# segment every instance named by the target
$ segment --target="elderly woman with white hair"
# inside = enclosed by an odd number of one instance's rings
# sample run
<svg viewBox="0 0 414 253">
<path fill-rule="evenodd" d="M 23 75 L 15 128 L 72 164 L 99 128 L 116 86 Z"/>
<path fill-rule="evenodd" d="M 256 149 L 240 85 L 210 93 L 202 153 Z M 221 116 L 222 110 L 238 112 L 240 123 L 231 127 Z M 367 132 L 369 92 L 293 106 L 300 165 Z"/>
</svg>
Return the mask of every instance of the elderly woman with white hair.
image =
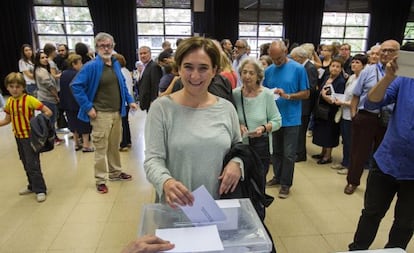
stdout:
<svg viewBox="0 0 414 253">
<path fill-rule="evenodd" d="M 242 86 L 233 90 L 233 96 L 235 103 L 239 120 L 241 133 L 243 137 L 243 142 L 249 144 L 256 152 L 259 156 L 263 164 L 265 171 L 264 175 L 266 175 L 269 167 L 270 161 L 269 138 L 268 133 L 278 130 L 281 126 L 281 116 L 277 107 L 274 101 L 274 96 L 273 92 L 261 84 L 264 77 L 264 72 L 263 68 L 259 62 L 253 58 L 249 57 L 242 61 L 239 68 L 239 72 L 242 82 Z"/>
</svg>

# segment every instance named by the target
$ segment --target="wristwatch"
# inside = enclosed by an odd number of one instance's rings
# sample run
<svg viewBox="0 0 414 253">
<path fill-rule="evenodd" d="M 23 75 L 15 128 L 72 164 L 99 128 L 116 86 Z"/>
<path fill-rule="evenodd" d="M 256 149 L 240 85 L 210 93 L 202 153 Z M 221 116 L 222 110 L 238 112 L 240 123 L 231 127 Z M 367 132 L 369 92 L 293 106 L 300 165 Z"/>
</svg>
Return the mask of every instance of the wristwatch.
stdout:
<svg viewBox="0 0 414 253">
<path fill-rule="evenodd" d="M 289 101 L 291 96 L 289 95 L 291 94 L 287 94 L 287 98 Z"/>
</svg>

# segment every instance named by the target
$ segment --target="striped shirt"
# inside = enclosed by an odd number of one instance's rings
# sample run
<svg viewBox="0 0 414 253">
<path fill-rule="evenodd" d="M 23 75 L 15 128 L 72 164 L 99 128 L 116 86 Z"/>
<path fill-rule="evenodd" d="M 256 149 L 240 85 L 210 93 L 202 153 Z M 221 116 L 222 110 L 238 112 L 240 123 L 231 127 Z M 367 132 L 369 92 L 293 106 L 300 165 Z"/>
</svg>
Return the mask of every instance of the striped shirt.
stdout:
<svg viewBox="0 0 414 253">
<path fill-rule="evenodd" d="M 16 138 L 29 138 L 30 130 L 30 120 L 34 115 L 34 110 L 41 110 L 43 106 L 41 102 L 34 97 L 26 94 L 24 94 L 18 98 L 10 97 L 7 101 L 4 111 L 10 115 L 13 131 Z"/>
</svg>

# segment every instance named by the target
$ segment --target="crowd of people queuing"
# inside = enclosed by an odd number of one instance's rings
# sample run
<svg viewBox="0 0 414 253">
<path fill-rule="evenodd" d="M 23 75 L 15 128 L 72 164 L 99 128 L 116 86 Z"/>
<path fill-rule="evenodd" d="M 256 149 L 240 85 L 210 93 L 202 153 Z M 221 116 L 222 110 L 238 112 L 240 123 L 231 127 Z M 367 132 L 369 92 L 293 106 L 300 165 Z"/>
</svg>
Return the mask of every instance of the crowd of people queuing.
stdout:
<svg viewBox="0 0 414 253">
<path fill-rule="evenodd" d="M 414 79 L 396 77 L 397 59 L 401 44 L 391 39 L 374 46 L 366 53 L 351 55 L 351 44 L 323 44 L 316 48 L 310 43 L 289 45 L 289 40 L 275 41 L 261 45 L 259 57 L 251 57 L 247 40 L 239 39 L 234 44 L 228 39 L 217 41 L 199 37 L 177 40 L 175 50 L 167 40 L 162 45 L 163 51 L 155 58 L 149 46 L 141 46 L 138 50 L 138 59 L 132 72 L 127 69 L 125 57 L 115 52 L 115 39 L 109 34 L 101 32 L 95 36 L 95 53 L 91 53 L 87 45 L 78 42 L 72 52 L 67 45 L 47 43 L 42 50 L 35 52 L 30 44 L 22 44 L 19 72 L 9 74 L 4 81 L 10 96 L 5 105 L 6 117 L 0 121 L 0 126 L 12 123 L 20 157 L 28 179 L 28 185 L 18 192 L 22 195 L 35 193 L 38 202 L 46 201 L 47 191 L 41 170 L 39 154 L 30 148 L 31 120 L 34 110 L 40 110 L 49 120 L 54 136 L 54 144 L 59 145 L 63 140 L 58 138 L 54 129 L 67 126 L 73 134 L 74 150 L 95 153 L 94 175 L 97 193 L 108 193 L 107 180 L 124 181 L 132 180 L 132 176 L 122 171 L 120 151 L 126 151 L 133 145 L 129 125 L 129 111 L 140 108 L 147 112 L 145 127 L 145 156 L 144 167 L 147 178 L 155 187 L 157 200 L 173 207 L 179 205 L 192 205 L 195 200 L 191 192 L 203 184 L 215 199 L 234 191 L 245 178 L 245 165 L 242 157 L 235 156 L 223 166 L 223 159 L 237 143 L 243 143 L 253 149 L 260 157 L 263 179 L 267 187 L 280 186 L 278 197 L 285 200 L 290 195 L 293 184 L 295 163 L 307 161 L 306 142 L 310 131 L 313 144 L 322 148 L 320 153 L 311 155 L 319 165 L 333 164 L 332 149 L 343 143 L 341 162 L 330 166 L 340 174 L 347 175 L 344 193 L 350 195 L 357 190 L 364 167 L 372 160 L 367 185 L 364 207 L 353 243 L 349 245 L 350 250 L 367 249 L 373 241 L 379 223 L 387 210 L 394 195 L 398 194 L 395 218 L 386 247 L 406 247 L 412 236 L 414 227 L 414 206 L 412 200 L 414 189 L 414 170 L 410 169 L 414 162 L 409 154 L 414 146 L 414 134 L 407 135 L 398 128 L 405 128 L 412 132 L 413 119 L 403 120 L 402 110 L 411 110 L 409 94 L 414 92 Z M 124 252 L 135 252 L 142 245 L 150 244 L 147 253 L 170 249 L 174 245 L 155 237 L 145 237 L 129 244 Z M 273 168 L 273 178 L 265 182 L 271 163 Z M 23 103 L 24 108 L 19 111 L 16 106 Z M 402 149 L 398 154 L 393 148 Z M 404 48 L 412 50 L 412 45 Z"/>
</svg>

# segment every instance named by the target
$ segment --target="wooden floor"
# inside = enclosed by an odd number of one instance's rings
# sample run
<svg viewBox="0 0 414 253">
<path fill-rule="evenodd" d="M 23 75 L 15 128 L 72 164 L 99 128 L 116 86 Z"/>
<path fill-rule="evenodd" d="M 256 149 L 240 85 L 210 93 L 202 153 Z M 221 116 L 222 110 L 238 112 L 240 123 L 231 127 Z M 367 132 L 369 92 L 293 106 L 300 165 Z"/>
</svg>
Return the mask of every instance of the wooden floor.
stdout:
<svg viewBox="0 0 414 253">
<path fill-rule="evenodd" d="M 26 177 L 18 156 L 15 142 L 10 125 L 0 128 L 0 162 L 3 175 L 0 179 L 1 190 L 0 195 L 0 253 L 38 253 L 42 252 L 67 253 L 111 253 L 119 252 L 126 243 L 136 237 L 139 223 L 142 204 L 152 202 L 154 198 L 153 187 L 147 182 L 143 169 L 144 148 L 143 135 L 144 122 L 146 114 L 138 111 L 131 119 L 133 145 L 131 151 L 121 153 L 124 170 L 134 176 L 131 182 L 108 182 L 109 193 L 101 195 L 96 192 L 93 171 L 94 153 L 74 152 L 73 143 L 68 134 L 59 136 L 65 139 L 65 143 L 57 147 L 52 151 L 41 155 L 42 170 L 48 187 L 47 200 L 43 203 L 36 203 L 35 195 L 19 196 L 17 191 L 26 186 Z M 342 193 L 346 182 L 345 176 L 338 175 L 329 165 L 318 165 L 309 155 L 319 152 L 319 148 L 311 144 L 311 138 L 308 138 L 308 161 L 296 164 L 294 182 L 289 198 L 284 200 L 278 199 L 268 208 L 266 222 L 275 240 L 278 253 L 323 253 L 345 251 L 353 236 L 361 210 L 367 171 L 363 174 L 362 184 L 353 195 L 349 196 Z M 387 234 L 392 222 L 392 209 L 383 220 L 376 239 L 371 248 L 382 248 L 387 240 Z M 334 159 L 339 162 L 341 149 L 334 150 Z M 268 193 L 277 197 L 278 188 L 269 188 Z M 406 252 L 414 252 L 413 239 Z M 4 114 L 0 112 L 0 117 L 4 118 Z"/>
</svg>

